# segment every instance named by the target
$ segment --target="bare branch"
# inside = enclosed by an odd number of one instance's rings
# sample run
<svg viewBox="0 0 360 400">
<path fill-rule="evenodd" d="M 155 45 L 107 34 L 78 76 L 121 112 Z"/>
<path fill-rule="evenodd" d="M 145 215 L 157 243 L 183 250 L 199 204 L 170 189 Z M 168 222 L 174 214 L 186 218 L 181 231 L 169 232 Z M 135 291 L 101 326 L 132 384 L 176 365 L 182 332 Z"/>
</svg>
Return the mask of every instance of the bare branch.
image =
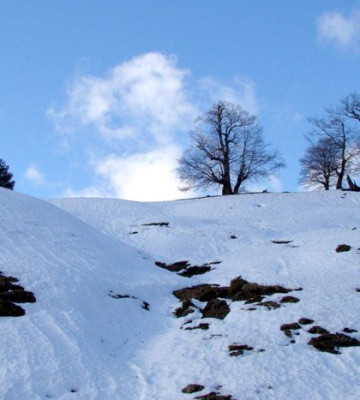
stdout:
<svg viewBox="0 0 360 400">
<path fill-rule="evenodd" d="M 244 181 L 264 177 L 271 175 L 277 170 L 285 166 L 278 152 L 269 150 L 262 137 L 262 130 L 258 123 L 257 117 L 248 113 L 239 106 L 230 103 L 219 101 L 206 113 L 198 119 L 198 124 L 195 130 L 191 132 L 191 146 L 184 153 L 179 162 L 178 172 L 180 179 L 195 189 L 204 188 L 213 185 L 222 185 L 222 194 L 229 194 L 238 193 L 240 187 Z"/>
</svg>

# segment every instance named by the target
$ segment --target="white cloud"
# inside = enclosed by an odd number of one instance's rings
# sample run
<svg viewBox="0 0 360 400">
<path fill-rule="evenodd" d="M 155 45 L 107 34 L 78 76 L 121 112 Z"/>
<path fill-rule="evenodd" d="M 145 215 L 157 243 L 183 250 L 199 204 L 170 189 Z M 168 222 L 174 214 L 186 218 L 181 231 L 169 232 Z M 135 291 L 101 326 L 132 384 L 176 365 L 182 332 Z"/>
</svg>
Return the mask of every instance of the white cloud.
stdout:
<svg viewBox="0 0 360 400">
<path fill-rule="evenodd" d="M 115 197 L 129 200 L 144 201 L 153 201 L 170 200 L 194 196 L 192 191 L 185 193 L 181 190 L 182 183 L 177 178 L 175 170 L 177 166 L 177 160 L 181 155 L 181 149 L 174 145 L 170 145 L 145 153 L 138 153 L 128 156 L 122 156 L 115 154 L 111 154 L 103 158 L 91 160 L 91 164 L 98 181 L 97 185 L 88 187 L 81 190 L 75 190 L 68 188 L 65 193 L 65 197 Z"/>
<path fill-rule="evenodd" d="M 177 159 L 181 154 L 181 149 L 173 145 L 164 147 L 145 153 L 139 153 L 125 157 L 112 154 L 103 159 L 93 161 L 96 174 L 107 182 L 112 194 L 123 199 L 143 201 L 148 201 L 169 200 L 179 198 L 183 198 L 184 194 L 178 189 L 181 185 L 176 175 L 175 170 L 177 166 Z M 187 196 L 192 195 L 189 192 Z"/>
<path fill-rule="evenodd" d="M 105 77 L 87 76 L 77 76 L 69 86 L 67 92 L 67 100 L 62 108 L 50 108 L 47 113 L 59 131 L 73 134 L 66 136 L 78 141 L 74 144 L 88 155 L 88 161 L 94 177 L 94 184 L 79 191 L 68 187 L 64 196 L 106 197 L 113 196 L 134 200 L 161 200 L 188 197 L 194 193 L 180 191 L 181 184 L 176 176 L 177 160 L 180 156 L 196 117 L 209 108 L 212 102 L 219 100 L 227 100 L 241 105 L 250 112 L 257 113 L 258 109 L 254 83 L 248 79 L 236 78 L 233 87 L 223 85 L 211 78 L 195 81 L 189 72 L 178 67 L 176 58 L 166 56 L 160 53 L 146 53 L 114 67 Z M 190 90 L 190 78 L 194 84 Z"/>
<path fill-rule="evenodd" d="M 183 128 L 196 117 L 197 111 L 193 104 L 188 100 L 185 85 L 185 80 L 188 72 L 177 67 L 175 57 L 168 57 L 159 53 L 147 53 L 115 67 L 103 78 L 91 76 L 77 77 L 67 90 L 68 99 L 64 107 L 59 112 L 52 108 L 48 110 L 48 114 L 53 120 L 59 130 L 71 131 L 86 126 L 93 126 L 96 131 L 108 138 L 122 139 L 127 138 L 142 141 L 154 141 L 161 144 L 165 144 L 170 142 L 175 129 Z"/>
<path fill-rule="evenodd" d="M 25 170 L 24 177 L 30 182 L 37 185 L 41 185 L 45 183 L 45 178 L 43 174 L 34 166 L 30 166 L 26 171 Z"/>
<path fill-rule="evenodd" d="M 347 47 L 355 45 L 359 43 L 360 35 L 360 10 L 356 10 L 347 18 L 338 12 L 331 12 L 325 13 L 319 17 L 317 21 L 318 35 L 320 40 L 326 42 L 333 43 L 341 47 Z"/>
<path fill-rule="evenodd" d="M 176 198 L 183 197 L 178 188 L 180 184 L 175 176 L 176 160 L 181 154 L 178 148 L 172 146 L 167 148 L 162 148 L 146 153 L 133 155 L 126 158 L 122 158 L 115 155 L 111 155 L 97 165 L 96 171 L 106 179 L 118 197 L 131 200 L 147 201 L 168 200 Z"/>
<path fill-rule="evenodd" d="M 227 86 L 220 83 L 215 79 L 210 77 L 201 79 L 200 84 L 202 88 L 207 93 L 213 103 L 219 100 L 228 101 L 242 106 L 247 111 L 254 114 L 259 114 L 259 108 L 256 97 L 256 87 L 254 82 L 249 79 L 237 77 L 234 80 L 234 86 Z"/>
</svg>

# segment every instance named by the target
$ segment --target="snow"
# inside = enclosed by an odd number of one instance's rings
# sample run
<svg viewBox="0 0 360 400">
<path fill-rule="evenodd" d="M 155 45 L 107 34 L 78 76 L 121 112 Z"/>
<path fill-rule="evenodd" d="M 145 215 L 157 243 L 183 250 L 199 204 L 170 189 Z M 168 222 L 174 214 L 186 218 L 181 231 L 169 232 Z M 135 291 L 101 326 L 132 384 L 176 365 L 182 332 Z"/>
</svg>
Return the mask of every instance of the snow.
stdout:
<svg viewBox="0 0 360 400">
<path fill-rule="evenodd" d="M 359 256 L 360 223 L 358 215 L 360 195 L 348 192 L 330 192 L 255 194 L 165 202 L 143 203 L 112 199 L 57 199 L 46 202 L 7 190 L 0 190 L 0 220 L 1 272 L 18 277 L 21 285 L 35 294 L 37 303 L 23 305 L 27 315 L 18 318 L 1 317 L 0 354 L 0 399 L 73 399 L 172 400 L 193 399 L 195 394 L 182 394 L 182 388 L 191 383 L 203 384 L 206 388 L 195 395 L 215 391 L 231 395 L 236 399 L 358 399 L 360 392 L 360 347 L 340 348 L 341 355 L 320 352 L 307 343 L 314 336 L 307 332 L 310 326 L 303 326 L 292 344 L 279 327 L 306 317 L 333 333 L 347 327 L 360 330 Z M 182 318 L 175 318 L 172 311 L 181 304 L 172 294 L 173 290 L 202 283 L 226 284 L 239 275 L 250 282 L 304 289 L 288 293 L 301 299 L 298 303 L 288 303 L 275 310 L 259 307 L 254 311 L 248 311 L 254 305 L 227 300 L 231 310 L 225 319 L 202 318 L 199 311 Z M 209 273 L 188 278 L 155 266 L 155 261 L 170 263 L 187 259 L 193 266 L 218 261 Z M 238 357 L 229 357 L 228 346 L 233 343 L 246 344 L 255 348 Z M 206 322 L 210 324 L 209 330 L 184 330 L 183 323 L 191 320 L 187 327 Z M 343 242 L 351 246 L 350 252 L 336 253 L 335 248 Z M 265 299 L 279 301 L 284 295 L 275 294 Z M 168 226 L 147 226 L 143 224 L 169 222 Z M 142 307 L 144 300 L 151 306 L 149 312 Z M 292 241 L 286 244 L 277 244 L 272 241 Z M 360 339 L 360 333 L 352 333 L 352 337 Z M 113 298 L 117 295 L 128 295 L 128 298 Z"/>
</svg>

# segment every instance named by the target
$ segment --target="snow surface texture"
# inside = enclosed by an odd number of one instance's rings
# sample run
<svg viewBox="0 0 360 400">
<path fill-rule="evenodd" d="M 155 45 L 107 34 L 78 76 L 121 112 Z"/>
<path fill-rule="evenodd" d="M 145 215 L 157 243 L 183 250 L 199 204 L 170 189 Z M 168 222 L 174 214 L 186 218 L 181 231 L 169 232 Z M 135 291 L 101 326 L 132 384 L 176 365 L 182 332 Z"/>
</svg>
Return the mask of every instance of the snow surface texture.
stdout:
<svg viewBox="0 0 360 400">
<path fill-rule="evenodd" d="M 333 333 L 342 331 L 345 327 L 360 330 L 360 265 L 360 223 L 358 215 L 360 195 L 356 193 L 332 192 L 244 195 L 169 202 L 145 203 L 106 199 L 56 199 L 48 203 L 6 190 L 0 190 L 0 222 L 1 272 L 19 278 L 19 283 L 36 295 L 37 303 L 22 305 L 27 315 L 18 318 L 0 317 L 0 399 L 14 399 L 183 400 L 214 391 L 238 399 L 358 399 L 360 395 L 360 347 L 341 348 L 339 355 L 318 351 L 307 343 L 313 336 L 307 331 L 312 325 L 320 325 Z M 296 303 L 287 303 L 273 310 L 248 304 L 227 300 L 231 310 L 225 319 L 201 318 L 200 310 L 181 318 L 175 318 L 173 312 L 181 303 L 171 294 L 174 290 L 202 283 L 226 285 L 240 275 L 249 282 L 303 289 L 289 294 L 301 299 Z M 221 260 L 206 274 L 187 278 L 155 266 L 155 261 L 171 263 L 186 259 L 194 266 Z M 298 321 L 304 317 L 314 320 L 314 324 L 304 326 L 290 339 L 280 329 L 281 325 Z M 235 343 L 254 348 L 237 357 L 230 357 L 228 346 Z M 183 394 L 182 389 L 190 383 L 203 385 L 205 389 L 195 394 Z M 196 326 L 200 323 L 209 323 L 209 330 L 186 330 L 181 328 Z M 338 253 L 334 250 L 341 244 L 351 245 L 350 251 Z M 285 295 L 275 294 L 266 298 L 277 302 Z M 144 225 L 168 221 L 168 226 Z M 292 241 L 280 245 L 272 241 Z M 357 332 L 348 335 L 360 339 Z M 200 308 L 206 304 L 195 301 Z"/>
</svg>

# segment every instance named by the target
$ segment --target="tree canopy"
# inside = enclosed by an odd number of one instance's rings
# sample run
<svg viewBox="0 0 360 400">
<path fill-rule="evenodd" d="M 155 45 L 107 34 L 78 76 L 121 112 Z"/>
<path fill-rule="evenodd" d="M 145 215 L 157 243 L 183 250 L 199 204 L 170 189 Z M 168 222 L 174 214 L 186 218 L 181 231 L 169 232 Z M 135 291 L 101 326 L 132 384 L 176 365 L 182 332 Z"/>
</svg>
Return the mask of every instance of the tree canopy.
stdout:
<svg viewBox="0 0 360 400">
<path fill-rule="evenodd" d="M 206 188 L 212 186 L 222 186 L 222 195 L 238 193 L 240 188 L 245 181 L 258 179 L 270 176 L 285 165 L 282 158 L 276 150 L 271 150 L 264 140 L 258 118 L 244 110 L 240 106 L 229 102 L 219 101 L 213 105 L 211 109 L 198 118 L 195 129 L 191 133 L 191 144 L 179 161 L 178 173 L 181 180 L 194 189 Z"/>
<path fill-rule="evenodd" d="M 345 97 L 337 107 L 333 108 L 327 108 L 321 117 L 314 117 L 309 120 L 312 125 L 312 129 L 306 136 L 310 142 L 310 146 L 306 150 L 305 156 L 300 161 L 302 167 L 300 181 L 306 185 L 311 185 L 316 182 L 322 185 L 327 191 L 334 180 L 337 189 L 343 189 L 344 178 L 348 174 L 356 173 L 359 167 L 360 147 L 360 131 L 358 123 L 360 120 L 360 98 L 358 94 L 354 93 Z"/>
<path fill-rule="evenodd" d="M 13 190 L 15 183 L 15 181 L 11 178 L 13 178 L 13 174 L 9 172 L 9 167 L 2 158 L 1 160 L 0 158 L 0 187 L 1 187 Z"/>
</svg>

